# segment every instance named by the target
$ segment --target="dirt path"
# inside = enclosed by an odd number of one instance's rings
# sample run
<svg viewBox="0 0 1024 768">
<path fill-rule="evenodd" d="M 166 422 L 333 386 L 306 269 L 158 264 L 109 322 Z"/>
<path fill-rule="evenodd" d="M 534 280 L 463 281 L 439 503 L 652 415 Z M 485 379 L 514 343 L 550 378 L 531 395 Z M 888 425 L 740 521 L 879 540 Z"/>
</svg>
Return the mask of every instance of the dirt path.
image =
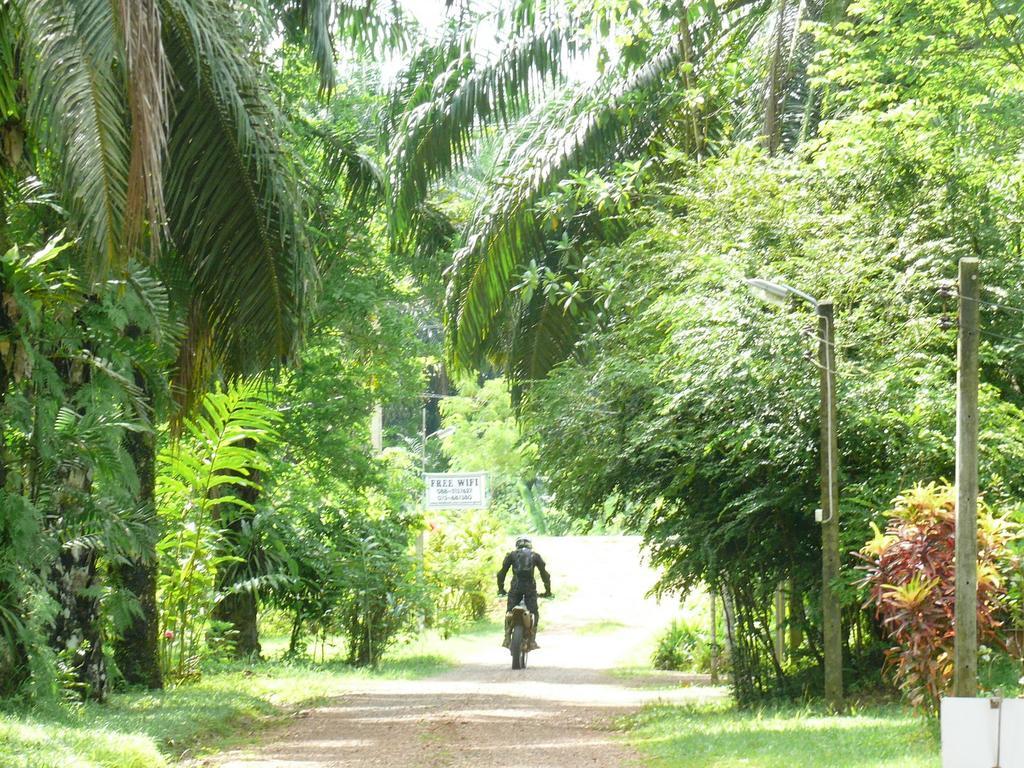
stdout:
<svg viewBox="0 0 1024 768">
<path fill-rule="evenodd" d="M 625 537 L 573 538 L 538 540 L 536 547 L 550 563 L 558 601 L 541 603 L 540 650 L 530 654 L 528 670 L 512 672 L 508 652 L 495 641 L 466 649 L 456 668 L 425 680 L 368 680 L 274 734 L 272 742 L 222 755 L 203 763 L 221 768 L 505 768 L 615 768 L 640 765 L 635 754 L 608 728 L 613 719 L 653 700 L 682 700 L 721 695 L 721 690 L 679 685 L 694 680 L 670 673 L 647 673 L 627 678 L 612 673 L 611 668 L 637 654 L 640 647 L 671 618 L 674 607 L 643 598 L 654 576 L 638 562 L 637 540 Z"/>
</svg>

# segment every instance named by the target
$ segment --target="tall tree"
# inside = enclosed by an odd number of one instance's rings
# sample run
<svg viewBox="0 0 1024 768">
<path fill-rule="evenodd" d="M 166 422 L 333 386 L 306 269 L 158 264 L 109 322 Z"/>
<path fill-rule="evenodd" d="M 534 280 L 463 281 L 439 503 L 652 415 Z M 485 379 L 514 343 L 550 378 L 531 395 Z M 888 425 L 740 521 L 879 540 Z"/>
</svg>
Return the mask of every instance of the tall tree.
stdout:
<svg viewBox="0 0 1024 768">
<path fill-rule="evenodd" d="M 2 5 L 0 59 L 14 63 L 0 72 L 0 92 L 5 158 L 11 154 L 13 113 L 24 147 L 20 175 L 57 169 L 54 185 L 81 239 L 86 281 L 127 273 L 130 259 L 156 255 L 155 267 L 171 288 L 171 298 L 188 322 L 177 368 L 186 402 L 218 371 L 228 375 L 280 364 L 292 354 L 299 338 L 306 294 L 316 284 L 312 253 L 305 237 L 294 176 L 280 148 L 281 120 L 259 80 L 258 59 L 251 52 L 262 43 L 238 24 L 237 11 L 225 2 L 125 0 L 112 5 L 58 0 L 9 0 Z M 142 590 L 140 622 L 132 631 L 152 647 L 156 630 L 152 617 L 153 551 L 140 556 L 135 574 L 119 574 Z M 152 439 L 131 444 L 138 476 L 146 478 L 153 460 Z M 61 627 L 61 636 L 93 634 L 94 627 Z M 137 502 L 146 508 L 149 483 L 143 480 Z M 0 212 L 10 199 L 8 186 L 0 187 Z M 139 682 L 156 683 L 152 668 L 139 674 Z M 75 590 L 85 586 L 72 578 L 66 585 Z"/>
<path fill-rule="evenodd" d="M 570 355 L 592 294 L 584 289 L 566 293 L 562 286 L 581 286 L 578 252 L 564 244 L 616 238 L 615 227 L 594 205 L 553 207 L 550 202 L 574 176 L 594 169 L 607 173 L 619 162 L 644 156 L 650 146 L 668 141 L 698 161 L 721 146 L 726 136 L 761 137 L 771 147 L 794 140 L 814 98 L 807 86 L 806 67 L 814 46 L 803 24 L 821 17 L 822 4 L 776 0 L 745 0 L 729 3 L 707 0 L 593 6 L 520 0 L 487 15 L 453 4 L 441 37 L 418 48 L 393 90 L 389 163 L 392 232 L 398 243 L 416 233 L 421 210 L 438 187 L 473 161 L 484 138 L 498 131 L 503 146 L 458 241 L 445 307 L 449 359 L 460 369 L 498 365 L 517 387 L 544 376 L 554 363 Z M 550 278 L 542 290 L 526 293 L 515 289 L 532 270 Z M 745 70 L 746 82 L 727 82 L 740 58 L 758 62 Z"/>
</svg>

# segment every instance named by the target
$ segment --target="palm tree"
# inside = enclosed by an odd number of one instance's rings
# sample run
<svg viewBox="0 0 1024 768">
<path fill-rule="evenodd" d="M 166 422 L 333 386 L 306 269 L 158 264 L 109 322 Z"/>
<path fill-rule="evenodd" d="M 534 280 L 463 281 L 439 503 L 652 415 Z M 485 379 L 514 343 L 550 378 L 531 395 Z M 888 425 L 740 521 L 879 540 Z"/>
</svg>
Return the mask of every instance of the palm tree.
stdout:
<svg viewBox="0 0 1024 768">
<path fill-rule="evenodd" d="M 237 7 L 223 0 L 0 0 L 0 246 L 7 242 L 8 181 L 35 175 L 50 178 L 79 238 L 83 272 L 92 280 L 126 273 L 132 260 L 150 261 L 184 315 L 186 327 L 176 366 L 178 389 L 188 403 L 216 371 L 229 376 L 274 366 L 291 357 L 301 336 L 303 312 L 316 280 L 314 247 L 308 242 L 296 176 L 281 146 L 281 119 L 260 79 L 260 56 L 276 23 L 290 39 L 303 40 L 314 53 L 325 92 L 333 85 L 333 33 L 361 46 L 387 45 L 401 36 L 400 18 L 343 0 L 286 1 L 268 4 L 268 18 L 244 24 Z M 143 585 L 142 605 L 153 604 L 152 551 L 117 574 L 122 583 Z M 129 445 L 143 480 L 141 503 L 152 505 L 151 440 Z M 97 648 L 77 672 L 92 683 L 94 695 L 103 696 L 102 652 Z M 96 565 L 93 553 L 75 550 L 79 563 L 58 562 L 54 584 L 68 584 L 59 569 L 85 569 L 90 584 Z M 150 620 L 135 632 L 138 655 L 149 655 L 156 626 Z M 88 594 L 60 594 L 62 604 L 83 607 L 73 615 L 95 616 Z M 139 682 L 159 682 L 152 669 L 141 669 Z M 62 627 L 61 636 L 75 636 L 76 627 Z"/>
<path fill-rule="evenodd" d="M 445 311 L 449 361 L 462 370 L 498 365 L 518 386 L 540 377 L 573 350 L 581 322 L 554 291 L 514 291 L 531 265 L 572 281 L 579 275 L 561 241 L 598 239 L 615 234 L 593 209 L 555 217 L 540 215 L 537 206 L 573 174 L 592 169 L 606 171 L 625 160 L 642 156 L 653 143 L 670 143 L 687 151 L 697 162 L 715 152 L 724 135 L 760 137 L 770 152 L 793 142 L 815 117 L 816 96 L 807 88 L 806 67 L 813 48 L 801 22 L 841 11 L 842 0 L 822 4 L 780 0 L 704 0 L 652 3 L 613 17 L 582 10 L 582 17 L 540 0 L 523 0 L 482 19 L 456 7 L 440 40 L 421 45 L 394 89 L 388 176 L 393 237 L 398 245 L 418 228 L 419 214 L 438 185 L 472 161 L 482 140 L 498 132 L 503 150 L 461 236 L 449 276 Z M 737 97 L 705 88 L 741 54 L 763 62 L 760 79 L 747 81 Z M 609 39 L 611 26 L 631 43 L 610 53 L 596 40 Z M 596 62 L 607 62 L 589 81 L 571 74 Z M 499 29 L 496 48 L 484 51 L 474 40 L 493 38 Z"/>
</svg>

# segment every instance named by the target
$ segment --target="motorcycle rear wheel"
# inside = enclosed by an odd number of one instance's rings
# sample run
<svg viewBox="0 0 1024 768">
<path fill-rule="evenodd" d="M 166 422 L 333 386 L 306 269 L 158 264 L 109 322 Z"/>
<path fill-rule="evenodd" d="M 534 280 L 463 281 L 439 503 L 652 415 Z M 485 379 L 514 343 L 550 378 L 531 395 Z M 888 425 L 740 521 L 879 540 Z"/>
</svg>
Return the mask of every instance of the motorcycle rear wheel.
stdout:
<svg viewBox="0 0 1024 768">
<path fill-rule="evenodd" d="M 510 645 L 510 649 L 512 656 L 512 669 L 517 670 L 526 669 L 527 643 L 525 636 L 524 628 L 520 623 L 512 628 Z"/>
</svg>

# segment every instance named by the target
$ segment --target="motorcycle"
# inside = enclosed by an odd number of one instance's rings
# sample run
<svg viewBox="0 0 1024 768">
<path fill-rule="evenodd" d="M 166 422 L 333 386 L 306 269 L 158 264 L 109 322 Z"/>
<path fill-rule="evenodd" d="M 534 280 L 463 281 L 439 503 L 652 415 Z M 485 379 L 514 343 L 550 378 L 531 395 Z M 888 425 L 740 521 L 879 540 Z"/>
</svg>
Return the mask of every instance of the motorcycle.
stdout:
<svg viewBox="0 0 1024 768">
<path fill-rule="evenodd" d="M 512 670 L 526 669 L 529 651 L 535 646 L 535 634 L 536 618 L 526 606 L 524 598 L 506 614 L 506 629 L 508 644 L 512 658 Z M 554 596 L 548 592 L 540 596 L 545 599 L 550 599 Z"/>
<path fill-rule="evenodd" d="M 530 648 L 534 639 L 533 630 L 535 624 L 534 617 L 527 608 L 524 599 L 508 613 L 507 618 L 511 625 L 509 648 L 512 656 L 512 670 L 525 669 Z"/>
</svg>

